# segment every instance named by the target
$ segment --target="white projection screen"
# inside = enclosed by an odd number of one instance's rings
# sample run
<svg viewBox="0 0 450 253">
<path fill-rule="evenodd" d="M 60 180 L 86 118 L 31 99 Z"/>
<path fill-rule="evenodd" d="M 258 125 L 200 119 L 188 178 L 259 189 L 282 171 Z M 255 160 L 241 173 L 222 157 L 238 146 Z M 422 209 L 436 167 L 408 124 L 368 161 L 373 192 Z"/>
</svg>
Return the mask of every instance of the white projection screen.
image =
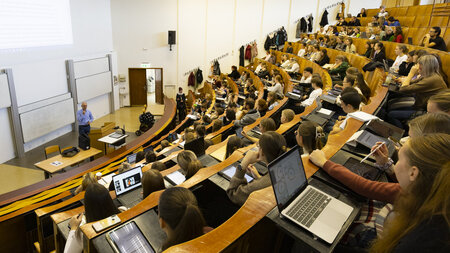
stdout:
<svg viewBox="0 0 450 253">
<path fill-rule="evenodd" d="M 53 46 L 73 44 L 70 8 L 69 0 L 0 0 L 0 50 L 17 49 L 23 48 Z"/>
</svg>

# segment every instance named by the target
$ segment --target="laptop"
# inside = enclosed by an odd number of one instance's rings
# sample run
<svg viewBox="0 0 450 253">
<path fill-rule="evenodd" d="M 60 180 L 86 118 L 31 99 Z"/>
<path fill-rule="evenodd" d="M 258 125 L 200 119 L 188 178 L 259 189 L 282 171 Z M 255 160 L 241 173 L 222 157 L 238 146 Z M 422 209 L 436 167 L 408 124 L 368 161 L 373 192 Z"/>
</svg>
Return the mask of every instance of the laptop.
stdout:
<svg viewBox="0 0 450 253">
<path fill-rule="evenodd" d="M 141 178 L 142 180 L 142 167 L 138 166 L 125 172 L 112 176 L 112 180 L 117 198 L 119 202 L 123 205 L 130 207 L 134 206 L 142 200 L 142 196 L 139 191 L 132 191 L 135 189 L 141 187 L 142 183 Z"/>
<path fill-rule="evenodd" d="M 290 220 L 330 244 L 335 240 L 342 227 L 353 211 L 352 207 L 314 187 L 308 185 L 298 145 L 273 161 L 268 166 L 269 174 L 271 179 L 279 211 L 281 216 Z"/>
<path fill-rule="evenodd" d="M 137 153 L 134 153 L 128 156 L 127 157 L 127 162 L 130 164 L 132 164 L 136 162 L 136 159 Z"/>
<path fill-rule="evenodd" d="M 205 154 L 205 142 L 203 137 L 200 137 L 196 139 L 191 141 L 184 144 L 184 150 L 189 150 L 193 151 L 196 155 L 198 157 L 199 157 Z"/>
</svg>

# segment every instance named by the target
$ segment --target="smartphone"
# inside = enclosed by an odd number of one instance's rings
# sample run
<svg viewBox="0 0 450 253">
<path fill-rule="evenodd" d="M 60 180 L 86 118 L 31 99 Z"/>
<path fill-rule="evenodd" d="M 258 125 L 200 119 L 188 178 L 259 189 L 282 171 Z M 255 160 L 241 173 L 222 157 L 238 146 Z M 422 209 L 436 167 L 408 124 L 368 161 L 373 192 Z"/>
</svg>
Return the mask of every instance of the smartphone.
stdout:
<svg viewBox="0 0 450 253">
<path fill-rule="evenodd" d="M 399 142 L 400 141 L 396 139 L 390 136 L 389 135 L 388 139 L 393 142 L 396 147 L 401 148 L 402 146 L 403 145 Z"/>
<path fill-rule="evenodd" d="M 110 227 L 121 222 L 120 218 L 116 215 L 112 215 L 114 216 L 111 216 L 102 220 L 96 222 L 92 225 L 95 231 L 96 232 L 98 233 L 109 227 Z"/>
</svg>

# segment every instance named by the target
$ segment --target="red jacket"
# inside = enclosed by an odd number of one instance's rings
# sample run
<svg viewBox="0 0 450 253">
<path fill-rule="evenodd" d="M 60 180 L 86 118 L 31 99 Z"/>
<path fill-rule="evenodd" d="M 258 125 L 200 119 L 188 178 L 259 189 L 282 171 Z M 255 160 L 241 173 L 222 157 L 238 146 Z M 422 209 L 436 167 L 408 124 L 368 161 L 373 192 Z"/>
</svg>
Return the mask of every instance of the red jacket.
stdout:
<svg viewBox="0 0 450 253">
<path fill-rule="evenodd" d="M 188 86 L 195 86 L 195 77 L 193 72 L 191 72 L 188 78 Z"/>
<path fill-rule="evenodd" d="M 251 51 L 252 47 L 253 46 L 249 45 L 246 47 L 245 54 L 245 59 L 249 60 L 252 59 L 252 53 Z"/>
</svg>

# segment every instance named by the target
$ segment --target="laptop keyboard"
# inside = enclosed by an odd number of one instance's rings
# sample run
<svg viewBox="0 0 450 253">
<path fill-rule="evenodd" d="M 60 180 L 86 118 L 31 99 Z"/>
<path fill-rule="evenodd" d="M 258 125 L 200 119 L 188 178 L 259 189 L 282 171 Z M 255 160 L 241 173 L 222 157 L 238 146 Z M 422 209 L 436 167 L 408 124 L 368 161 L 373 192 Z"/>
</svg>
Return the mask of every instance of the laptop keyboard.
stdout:
<svg viewBox="0 0 450 253">
<path fill-rule="evenodd" d="M 330 202 L 331 198 L 312 188 L 308 188 L 306 192 L 292 207 L 286 214 L 288 216 L 292 218 L 301 224 L 309 228 L 316 219 L 325 208 Z"/>
</svg>

